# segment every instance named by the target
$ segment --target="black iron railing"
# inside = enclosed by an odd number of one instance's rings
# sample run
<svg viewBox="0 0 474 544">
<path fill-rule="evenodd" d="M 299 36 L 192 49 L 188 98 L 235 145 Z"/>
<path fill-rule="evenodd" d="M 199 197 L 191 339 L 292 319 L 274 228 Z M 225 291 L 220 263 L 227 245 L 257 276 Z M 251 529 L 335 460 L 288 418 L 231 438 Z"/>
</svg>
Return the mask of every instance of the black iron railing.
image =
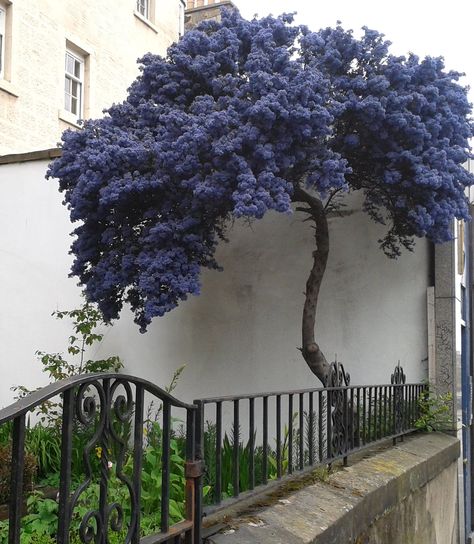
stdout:
<svg viewBox="0 0 474 544">
<path fill-rule="evenodd" d="M 202 444 L 207 445 L 207 451 L 202 451 L 199 444 L 199 455 L 206 459 L 207 471 L 203 481 L 212 488 L 204 510 L 209 514 L 260 491 L 294 474 L 301 474 L 322 465 L 329 465 L 339 459 L 347 460 L 348 456 L 379 441 L 390 439 L 394 441 L 415 430 L 415 423 L 419 417 L 419 400 L 427 387 L 421 383 L 407 384 L 401 366 L 397 366 L 389 384 L 360 386 L 349 386 L 349 377 L 340 363 L 332 363 L 327 388 L 315 388 L 292 391 L 278 391 L 248 395 L 217 397 L 197 400 L 198 418 L 201 423 Z"/>
<path fill-rule="evenodd" d="M 23 494 L 26 422 L 26 415 L 59 394 L 62 412 L 60 481 L 58 499 L 59 507 L 57 532 L 54 539 L 60 544 L 70 543 L 71 522 L 87 489 L 94 484 L 99 485 L 98 503 L 87 505 L 89 509 L 78 522 L 77 533 L 81 542 L 103 544 L 109 543 L 109 532 L 121 533 L 124 543 L 195 542 L 194 535 L 201 530 L 194 513 L 197 484 L 202 474 L 201 465 L 195 458 L 195 428 L 196 406 L 181 402 L 150 382 L 134 377 L 117 374 L 76 376 L 50 385 L 0 411 L 0 425 L 13 422 L 8 544 L 19 544 L 23 510 Z M 156 490 L 160 497 L 160 532 L 140 540 L 141 493 L 144 432 L 145 393 L 160 402 L 161 488 Z M 172 412 L 175 408 L 184 411 L 186 420 L 185 443 L 185 519 L 175 525 L 170 525 L 170 446 L 172 431 Z M 79 430 L 89 436 L 83 447 L 83 476 L 80 482 L 72 483 L 73 434 Z M 112 476 L 123 487 L 126 505 L 110 501 L 108 490 Z"/>
<path fill-rule="evenodd" d="M 119 533 L 124 543 L 142 544 L 169 543 L 200 544 L 203 512 L 211 513 L 261 490 L 265 490 L 292 476 L 341 459 L 367 446 L 389 438 L 396 440 L 413 431 L 419 415 L 419 400 L 427 388 L 422 383 L 407 384 L 403 370 L 397 366 L 388 385 L 351 386 L 348 377 L 340 363 L 332 363 L 327 388 L 319 388 L 200 399 L 191 404 L 181 402 L 150 382 L 135 377 L 116 374 L 81 375 L 52 384 L 0 411 L 0 425 L 11 425 L 11 470 L 8 544 L 19 544 L 24 510 L 24 473 L 28 414 L 55 397 L 61 413 L 61 455 L 58 500 L 58 522 L 54 537 L 59 544 L 69 544 L 72 530 L 75 538 L 84 543 L 107 544 L 111 533 Z M 146 489 L 147 498 L 156 494 L 159 526 L 155 535 L 140 538 L 141 518 L 144 506 L 144 482 L 145 464 L 159 457 L 158 468 L 152 468 L 155 485 Z M 171 514 L 177 484 L 182 486 L 183 514 L 178 522 Z M 177 424 L 181 429 L 179 437 L 182 450 L 182 479 L 178 483 L 174 472 L 176 461 Z M 150 420 L 150 406 L 154 406 L 155 439 L 154 450 L 150 451 L 146 434 Z M 73 472 L 74 458 L 82 458 L 80 478 Z M 97 495 L 88 498 L 86 511 L 84 498 L 91 486 L 96 486 Z M 78 433 L 84 437 L 79 455 L 73 438 Z M 121 489 L 120 500 L 112 496 L 112 482 Z"/>
</svg>

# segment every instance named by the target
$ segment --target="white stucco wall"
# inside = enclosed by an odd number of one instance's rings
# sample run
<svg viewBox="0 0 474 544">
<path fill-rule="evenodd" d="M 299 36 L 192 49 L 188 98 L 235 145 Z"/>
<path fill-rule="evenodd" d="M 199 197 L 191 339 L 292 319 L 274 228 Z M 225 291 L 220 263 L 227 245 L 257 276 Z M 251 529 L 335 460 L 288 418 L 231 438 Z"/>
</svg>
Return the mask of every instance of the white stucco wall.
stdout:
<svg viewBox="0 0 474 544">
<path fill-rule="evenodd" d="M 318 385 L 298 352 L 304 286 L 310 266 L 314 240 L 308 224 L 303 224 L 300 217 L 273 214 L 250 228 L 237 224 L 229 232 L 230 243 L 221 246 L 217 254 L 225 272 L 204 272 L 202 295 L 190 299 L 165 318 L 156 319 L 145 335 L 140 334 L 128 313 L 108 331 L 99 351 L 104 355 L 119 354 L 129 371 L 165 386 L 177 366 L 187 364 L 176 393 L 183 400 L 206 396 Z M 411 382 L 423 378 L 427 368 L 426 293 L 428 273 L 428 251 L 426 242 L 420 241 L 414 254 L 406 254 L 397 261 L 388 260 L 376 246 L 381 231 L 359 210 L 350 217 L 331 219 L 331 253 L 318 311 L 319 340 L 330 360 L 336 354 L 351 374 L 353 383 L 386 383 L 395 364 L 400 359 Z M 31 387 L 46 383 L 34 354 L 35 350 L 62 351 L 70 330 L 67 323 L 55 320 L 49 315 L 56 309 L 71 309 L 79 304 L 79 291 L 75 280 L 67 277 L 71 259 L 68 254 L 70 225 L 54 181 L 45 182 L 46 160 L 0 166 L 0 214 L 2 225 L 0 237 L 0 283 L 1 295 L 0 324 L 0 407 L 12 399 L 11 384 L 23 384 Z"/>
</svg>

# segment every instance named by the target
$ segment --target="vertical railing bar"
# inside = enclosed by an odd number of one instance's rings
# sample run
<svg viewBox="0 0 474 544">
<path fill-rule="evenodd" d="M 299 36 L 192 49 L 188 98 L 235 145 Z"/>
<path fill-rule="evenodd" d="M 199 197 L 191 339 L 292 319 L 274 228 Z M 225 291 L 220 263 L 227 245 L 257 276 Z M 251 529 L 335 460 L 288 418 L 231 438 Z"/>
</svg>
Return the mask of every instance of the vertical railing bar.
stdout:
<svg viewBox="0 0 474 544">
<path fill-rule="evenodd" d="M 403 432 L 405 425 L 405 412 L 404 408 L 405 402 L 405 385 L 401 385 L 397 387 L 399 388 L 398 389 L 401 394 L 401 402 L 399 407 L 401 424 L 400 425 L 400 429 L 397 429 L 397 432 Z"/>
<path fill-rule="evenodd" d="M 349 391 L 346 387 L 342 392 L 343 396 L 343 415 L 342 413 L 343 421 L 343 430 L 344 444 L 343 442 L 344 453 L 347 453 L 348 449 L 348 428 L 349 424 L 348 409 L 348 403 L 349 405 L 348 399 Z M 344 466 L 347 466 L 347 455 L 345 455 L 343 459 Z"/>
<path fill-rule="evenodd" d="M 406 421 L 406 425 L 404 431 L 408 430 L 410 427 L 410 417 L 411 397 L 411 386 L 407 385 L 409 386 L 406 386 L 406 393 L 407 399 L 405 405 Z"/>
<path fill-rule="evenodd" d="M 378 397 L 378 404 L 379 402 L 378 409 L 378 437 L 379 439 L 383 437 L 383 389 L 382 387 L 378 387 L 379 392 Z"/>
<path fill-rule="evenodd" d="M 360 406 L 360 397 L 361 389 L 359 386 L 357 389 L 357 402 L 356 423 L 356 441 L 355 446 L 358 447 L 361 445 L 361 427 Z"/>
<path fill-rule="evenodd" d="M 288 398 L 288 443 L 287 447 L 288 451 L 288 474 L 293 474 L 293 395 L 289 393 Z"/>
<path fill-rule="evenodd" d="M 420 386 L 417 385 L 415 388 L 415 398 L 414 417 L 414 422 L 415 424 L 418 418 L 418 401 L 420 393 Z"/>
<path fill-rule="evenodd" d="M 396 434 L 396 412 L 395 408 L 396 398 L 396 388 L 393 384 L 391 387 L 391 414 L 392 430 L 392 434 Z"/>
<path fill-rule="evenodd" d="M 396 412 L 396 405 L 397 393 L 396 386 L 392 384 L 391 389 L 391 411 L 392 435 L 396 435 L 397 431 Z M 397 444 L 396 443 L 396 438 L 397 437 L 393 438 L 393 445 Z"/>
<path fill-rule="evenodd" d="M 161 532 L 167 532 L 169 529 L 169 512 L 170 490 L 170 452 L 171 430 L 171 408 L 169 400 L 163 400 L 163 418 L 162 441 L 162 481 L 161 504 Z"/>
<path fill-rule="evenodd" d="M 383 390 L 381 387 L 377 387 L 378 391 L 378 407 L 377 414 L 378 412 L 377 434 L 377 438 L 381 439 L 383 432 L 382 434 L 383 412 Z"/>
<path fill-rule="evenodd" d="M 387 388 L 388 387 L 384 386 L 384 391 L 383 395 L 384 399 L 383 410 L 383 430 L 382 435 L 384 438 L 387 434 Z"/>
<path fill-rule="evenodd" d="M 205 410 L 205 404 L 199 400 L 195 400 L 194 403 L 196 407 L 195 420 L 195 460 L 203 462 L 204 460 L 204 432 Z M 202 528 L 203 506 L 203 477 L 202 475 L 195 479 L 195 494 L 194 517 L 194 544 L 201 544 L 202 540 Z"/>
<path fill-rule="evenodd" d="M 401 411 L 400 418 L 401 424 L 400 422 L 400 427 L 401 428 L 397 429 L 397 432 L 403 433 L 404 431 L 406 423 L 405 424 L 406 412 L 405 408 L 406 400 L 406 386 L 403 384 L 399 386 L 399 390 L 401 393 L 401 402 L 399 407 L 399 411 Z M 403 441 L 403 434 L 400 437 L 400 441 Z"/>
<path fill-rule="evenodd" d="M 416 409 L 418 402 L 418 387 L 419 386 L 415 385 L 413 387 L 413 393 L 414 397 L 413 402 L 413 422 L 412 427 L 415 427 L 416 419 L 417 419 L 416 414 Z"/>
<path fill-rule="evenodd" d="M 250 489 L 253 490 L 255 486 L 255 426 L 255 418 L 254 401 L 253 397 L 249 399 L 249 485 Z"/>
<path fill-rule="evenodd" d="M 416 397 L 417 399 L 416 390 L 416 386 L 413 385 L 412 388 L 412 400 L 411 421 L 410 428 L 413 428 L 416 420 L 415 417 Z"/>
<path fill-rule="evenodd" d="M 371 442 L 372 434 L 371 430 L 372 418 L 372 387 L 369 387 L 368 390 L 368 431 L 367 435 L 369 444 Z"/>
<path fill-rule="evenodd" d="M 9 514 L 9 527 L 8 544 L 20 544 L 20 529 L 22 513 L 23 493 L 23 484 L 24 462 L 26 429 L 25 426 L 25 414 L 16 417 L 13 421 L 12 444 L 11 471 L 10 493 Z"/>
<path fill-rule="evenodd" d="M 277 472 L 277 478 L 281 478 L 282 474 L 282 470 L 281 447 L 281 395 L 277 395 L 276 398 L 276 450 Z"/>
<path fill-rule="evenodd" d="M 410 427 L 410 391 L 411 387 L 409 385 L 405 385 L 406 391 L 406 399 L 404 407 L 405 417 L 405 423 L 404 434 Z M 401 438 L 404 439 L 404 437 Z"/>
<path fill-rule="evenodd" d="M 239 495 L 240 491 L 239 487 L 240 477 L 240 461 L 239 457 L 240 443 L 240 438 L 239 399 L 236 399 L 233 401 L 234 405 L 234 411 L 233 424 L 234 428 L 233 445 L 233 496 L 236 497 Z"/>
<path fill-rule="evenodd" d="M 374 441 L 377 440 L 378 434 L 377 426 L 378 418 L 378 388 L 376 385 L 373 389 L 374 393 L 373 404 L 374 408 L 373 409 L 373 434 L 372 438 Z"/>
<path fill-rule="evenodd" d="M 350 404 L 349 408 L 350 424 L 350 446 L 351 450 L 353 450 L 355 446 L 355 431 L 354 412 L 355 408 L 354 401 L 355 394 L 354 396 L 354 389 L 355 388 L 351 387 L 350 394 Z"/>
<path fill-rule="evenodd" d="M 268 481 L 268 397 L 264 395 L 263 400 L 263 457 L 262 461 L 263 481 L 265 485 Z"/>
<path fill-rule="evenodd" d="M 100 534 L 98 541 L 101 544 L 105 544 L 107 539 L 107 533 L 106 522 L 107 516 L 109 479 L 108 454 L 110 434 L 111 418 L 108 407 L 112 405 L 110 386 L 110 378 L 103 378 L 102 383 L 104 398 L 104 404 L 100 409 L 105 410 L 103 427 L 100 438 L 100 443 L 102 450 L 102 455 L 100 459 L 99 506 L 99 516 L 101 521 L 98 524 L 98 530 Z"/>
<path fill-rule="evenodd" d="M 410 389 L 409 385 L 405 385 L 403 386 L 404 390 L 404 402 L 402 406 L 404 419 L 403 427 L 402 431 L 403 433 L 408 429 L 409 423 L 409 413 L 410 393 Z"/>
<path fill-rule="evenodd" d="M 314 464 L 314 392 L 309 392 L 309 415 L 308 422 L 309 420 L 308 435 L 308 459 L 310 467 Z"/>
<path fill-rule="evenodd" d="M 319 462 L 323 462 L 323 431 L 324 433 L 323 424 L 323 413 L 324 407 L 323 402 L 322 391 L 318 391 L 318 452 Z"/>
<path fill-rule="evenodd" d="M 187 408 L 186 413 L 186 463 L 194 463 L 195 459 L 195 422 L 196 410 L 191 408 Z M 195 511 L 196 489 L 194 476 L 190 477 L 185 471 L 186 479 L 185 497 L 186 519 L 188 521 L 194 521 Z M 185 535 L 184 544 L 193 544 L 193 536 L 192 531 L 188 530 Z"/>
<path fill-rule="evenodd" d="M 196 443 L 195 430 L 195 409 L 189 409 L 189 407 L 186 411 L 186 461 L 194 461 L 195 457 L 195 447 Z"/>
<path fill-rule="evenodd" d="M 303 471 L 304 465 L 304 407 L 304 396 L 301 392 L 299 395 L 299 469 Z"/>
<path fill-rule="evenodd" d="M 419 386 L 418 387 L 418 392 L 416 406 L 416 411 L 415 420 L 418 420 L 420 416 L 419 404 L 420 400 L 420 399 L 424 393 L 424 389 L 425 389 L 423 385 Z"/>
<path fill-rule="evenodd" d="M 144 422 L 143 418 L 144 406 L 144 390 L 142 385 L 137 384 L 135 394 L 134 438 L 133 461 L 133 479 L 132 484 L 135 504 L 133 505 L 132 512 L 135 511 L 132 515 L 134 526 L 131 540 L 132 544 L 139 544 L 140 540 L 141 514 L 141 482 L 143 458 L 143 428 Z"/>
<path fill-rule="evenodd" d="M 332 391 L 326 391 L 327 411 L 327 452 L 327 457 L 329 461 L 333 457 L 332 436 Z"/>
<path fill-rule="evenodd" d="M 362 388 L 363 399 L 362 416 L 362 427 L 363 425 L 362 434 L 362 444 L 364 445 L 366 444 L 367 434 L 367 405 L 366 407 L 367 401 L 367 390 L 364 386 L 364 388 Z"/>
<path fill-rule="evenodd" d="M 411 387 L 409 384 L 407 387 L 407 400 L 405 408 L 406 416 L 406 426 L 405 430 L 408 430 L 411 426 L 411 414 L 410 416 L 411 408 Z"/>
<path fill-rule="evenodd" d="M 57 540 L 58 544 L 68 544 L 69 540 L 70 520 L 70 495 L 71 477 L 72 471 L 71 467 L 72 455 L 72 440 L 73 428 L 74 406 L 74 398 L 75 390 L 73 388 L 66 390 L 63 394 L 62 423 L 61 438 L 61 458 L 60 477 L 59 496 L 58 519 L 58 527 Z"/>
<path fill-rule="evenodd" d="M 218 505 L 222 500 L 222 402 L 216 402 L 216 454 L 215 477 L 215 499 Z"/>
</svg>

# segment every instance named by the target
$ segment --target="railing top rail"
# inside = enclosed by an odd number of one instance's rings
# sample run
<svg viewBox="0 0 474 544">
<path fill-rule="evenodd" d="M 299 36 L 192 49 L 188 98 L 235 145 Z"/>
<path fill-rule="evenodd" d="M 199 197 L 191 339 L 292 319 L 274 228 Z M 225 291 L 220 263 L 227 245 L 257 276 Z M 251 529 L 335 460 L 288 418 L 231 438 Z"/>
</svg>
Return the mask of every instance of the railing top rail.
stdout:
<svg viewBox="0 0 474 544">
<path fill-rule="evenodd" d="M 292 390 L 263 392 L 239 395 L 232 395 L 217 397 L 212 397 L 197 399 L 194 401 L 195 403 L 206 404 L 221 402 L 228 402 L 238 400 L 244 400 L 268 397 L 288 395 L 293 395 L 331 391 L 352 390 L 361 389 L 390 387 L 397 388 L 413 386 L 423 386 L 427 384 L 420 382 L 412 382 L 414 383 L 396 384 L 389 383 L 381 384 L 353 385 L 347 386 L 311 388 Z"/>
<path fill-rule="evenodd" d="M 161 400 L 169 402 L 173 407 L 195 410 L 195 405 L 185 403 L 177 399 L 161 388 L 149 381 L 144 379 L 129 375 L 116 373 L 96 373 L 92 374 L 85 374 L 73 376 L 57 382 L 52 383 L 31 393 L 8 406 L 0 410 L 0 425 L 5 423 L 37 407 L 53 397 L 73 388 L 85 385 L 93 385 L 95 382 L 103 380 L 114 380 L 119 382 L 126 382 L 143 387 L 143 389 Z"/>
</svg>

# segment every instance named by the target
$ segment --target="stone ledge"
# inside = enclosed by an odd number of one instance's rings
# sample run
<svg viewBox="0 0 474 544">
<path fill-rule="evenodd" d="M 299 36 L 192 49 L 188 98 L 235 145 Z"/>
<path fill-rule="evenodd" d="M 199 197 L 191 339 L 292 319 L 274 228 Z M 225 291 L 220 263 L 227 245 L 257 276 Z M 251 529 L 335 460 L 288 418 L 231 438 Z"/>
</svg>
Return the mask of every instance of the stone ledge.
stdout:
<svg viewBox="0 0 474 544">
<path fill-rule="evenodd" d="M 451 436 L 436 433 L 409 437 L 395 447 L 373 454 L 330 476 L 327 482 L 318 482 L 298 491 L 273 505 L 252 512 L 250 516 L 240 516 L 229 522 L 231 530 L 211 537 L 206 541 L 210 544 L 248 544 L 252 543 L 293 544 L 340 544 L 353 542 L 375 521 L 439 475 L 444 470 L 456 462 L 460 452 L 459 441 Z"/>
<path fill-rule="evenodd" d="M 51 148 L 49 149 L 41 150 L 22 153 L 18 153 L 5 155 L 0 155 L 0 164 L 9 164 L 42 160 L 49 160 L 61 156 L 62 150 L 58 148 Z"/>
</svg>

